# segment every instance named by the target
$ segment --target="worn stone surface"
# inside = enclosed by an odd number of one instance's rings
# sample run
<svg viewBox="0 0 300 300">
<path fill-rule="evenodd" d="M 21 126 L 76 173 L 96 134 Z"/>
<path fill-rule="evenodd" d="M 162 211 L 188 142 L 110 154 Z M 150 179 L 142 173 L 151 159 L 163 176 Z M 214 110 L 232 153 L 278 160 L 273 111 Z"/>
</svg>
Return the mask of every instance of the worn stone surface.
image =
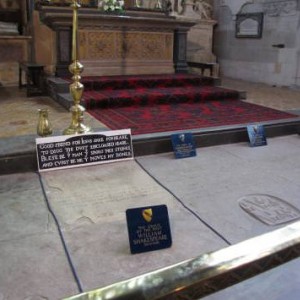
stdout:
<svg viewBox="0 0 300 300">
<path fill-rule="evenodd" d="M 127 279 L 174 264 L 210 251 L 216 250 L 225 247 L 226 243 L 213 233 L 194 217 L 189 213 L 181 209 L 175 210 L 169 207 L 170 223 L 173 243 L 171 247 L 166 249 L 138 254 L 130 254 L 127 228 L 125 219 L 118 221 L 114 220 L 91 225 L 78 227 L 65 233 L 68 245 L 85 291 L 101 287 L 123 280 Z"/>
<path fill-rule="evenodd" d="M 48 196 L 62 226 L 67 229 L 76 227 L 82 224 L 92 224 L 105 221 L 124 220 L 124 213 L 127 208 L 161 204 L 165 204 L 171 207 L 174 206 L 173 197 L 161 188 L 133 161 L 125 161 L 117 163 L 100 165 L 83 168 L 66 169 L 58 171 L 46 172 L 42 174 L 45 183 Z"/>
<path fill-rule="evenodd" d="M 263 194 L 254 194 L 250 195 L 247 195 L 239 199 L 239 203 L 240 207 L 244 209 L 247 213 L 255 218 L 268 225 L 276 225 L 285 223 L 290 222 L 296 220 L 300 217 L 300 211 L 293 206 L 286 202 L 281 199 L 269 195 Z"/>
<path fill-rule="evenodd" d="M 43 300 L 48 299 L 50 300 L 61 299 L 71 294 L 79 293 L 75 283 L 60 241 L 56 233 L 49 233 L 47 234 L 36 234 L 13 240 L 0 242 L 0 263 L 1 267 L 0 280 L 0 299 L 21 299 Z"/>
<path fill-rule="evenodd" d="M 70 294 L 78 292 L 73 278 L 59 237 L 56 229 L 53 225 L 53 221 L 47 210 L 38 177 L 35 173 L 27 173 L 2 176 L 0 182 L 0 261 L 1 268 L 0 279 L 0 299 L 58 299 Z"/>
<path fill-rule="evenodd" d="M 296 208 L 300 209 L 300 201 L 299 197 L 300 191 L 299 181 L 300 175 L 299 142 L 299 135 L 267 140 L 269 145 L 265 147 L 250 148 L 246 143 L 198 149 L 198 157 L 181 160 L 174 160 L 173 153 L 139 158 L 140 162 L 161 182 L 175 193 L 184 203 L 194 210 L 205 220 L 232 243 L 236 243 L 243 240 L 275 229 L 254 219 L 239 207 L 238 200 L 245 195 L 258 193 L 272 195 L 288 202 Z"/>
<path fill-rule="evenodd" d="M 23 238 L 29 235 L 33 235 L 48 232 L 48 227 L 49 217 L 48 213 L 41 190 L 37 175 L 33 173 L 19 174 L 1 176 L 0 185 L 0 232 L 0 241 L 4 241 L 13 240 L 19 238 Z"/>
<path fill-rule="evenodd" d="M 212 232 L 191 214 L 182 208 L 170 193 L 161 187 L 150 177 L 133 161 L 123 162 L 78 169 L 72 169 L 43 173 L 43 178 L 51 205 L 65 231 L 66 240 L 75 264 L 83 284 L 84 290 L 89 290 L 142 274 L 163 267 L 173 264 L 208 251 L 219 249 L 227 245 L 222 239 Z M 125 211 L 129 208 L 158 205 L 166 204 L 169 211 L 173 244 L 171 248 L 158 251 L 134 255 L 130 254 Z"/>
<path fill-rule="evenodd" d="M 46 194 L 62 228 L 67 246 L 84 291 L 97 288 L 167 266 L 204 253 L 226 247 L 229 242 L 233 244 L 280 227 L 266 225 L 255 219 L 240 208 L 239 201 L 243 196 L 256 193 L 272 195 L 281 199 L 300 209 L 299 194 L 300 162 L 299 155 L 300 141 L 298 135 L 269 139 L 267 146 L 252 148 L 246 143 L 227 145 L 197 149 L 198 157 L 175 160 L 173 153 L 139 157 L 138 161 L 160 182 L 170 190 L 168 191 L 156 182 L 134 161 L 127 161 L 89 167 L 69 169 L 42 173 Z M 78 293 L 52 218 L 50 217 L 45 204 L 37 175 L 33 173 L 0 176 L 0 263 L 1 267 L 0 282 L 0 299 L 58 299 Z M 156 205 L 165 203 L 168 207 L 173 241 L 172 247 L 157 251 L 133 255 L 130 254 L 125 214 L 127 208 Z M 275 299 L 296 299 L 298 288 L 297 281 L 298 259 L 277 269 L 263 277 L 256 277 L 219 294 L 212 295 L 213 299 L 238 299 L 244 289 L 246 299 L 255 298 L 259 290 Z M 178 196 L 183 203 L 198 215 L 200 219 L 184 208 L 174 197 L 171 192 Z M 289 289 L 285 291 L 283 277 L 285 273 L 289 273 Z M 277 279 L 281 284 L 274 288 Z"/>
</svg>

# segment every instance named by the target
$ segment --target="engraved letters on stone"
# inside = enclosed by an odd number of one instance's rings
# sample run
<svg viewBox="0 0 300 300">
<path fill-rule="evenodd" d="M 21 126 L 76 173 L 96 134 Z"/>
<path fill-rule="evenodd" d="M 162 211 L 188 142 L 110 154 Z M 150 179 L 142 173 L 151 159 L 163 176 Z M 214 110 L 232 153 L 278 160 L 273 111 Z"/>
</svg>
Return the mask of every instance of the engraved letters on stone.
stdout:
<svg viewBox="0 0 300 300">
<path fill-rule="evenodd" d="M 285 201 L 273 196 L 262 194 L 254 194 L 252 195 L 248 195 L 243 197 L 239 200 L 239 204 L 241 208 L 254 217 L 264 223 L 268 225 L 277 225 L 291 221 L 300 218 L 300 211 L 295 207 Z"/>
</svg>

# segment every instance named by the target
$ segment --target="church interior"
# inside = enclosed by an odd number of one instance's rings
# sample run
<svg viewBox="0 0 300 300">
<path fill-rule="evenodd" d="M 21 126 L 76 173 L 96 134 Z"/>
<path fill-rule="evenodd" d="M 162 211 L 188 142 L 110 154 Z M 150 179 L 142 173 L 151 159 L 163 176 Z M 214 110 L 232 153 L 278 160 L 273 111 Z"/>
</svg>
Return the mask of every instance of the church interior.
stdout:
<svg viewBox="0 0 300 300">
<path fill-rule="evenodd" d="M 231 299 L 299 299 L 300 235 L 300 142 L 300 2 L 295 0 L 0 0 L 0 13 L 0 220 L 0 300 L 84 299 L 203 299 L 208 300 Z"/>
</svg>

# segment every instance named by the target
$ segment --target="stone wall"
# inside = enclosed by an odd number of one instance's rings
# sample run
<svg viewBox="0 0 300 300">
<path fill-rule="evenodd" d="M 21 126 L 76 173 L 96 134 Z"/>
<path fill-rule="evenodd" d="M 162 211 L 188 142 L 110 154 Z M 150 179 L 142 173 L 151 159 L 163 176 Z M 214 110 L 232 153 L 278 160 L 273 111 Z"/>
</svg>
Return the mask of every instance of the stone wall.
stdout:
<svg viewBox="0 0 300 300">
<path fill-rule="evenodd" d="M 225 76 L 235 78 L 281 86 L 296 86 L 300 87 L 300 39 L 299 35 L 300 21 L 299 1 L 295 0 L 214 0 L 214 16 L 219 25 L 215 28 L 214 41 L 214 52 L 218 58 L 221 74 Z M 252 21 L 262 13 L 262 19 L 261 26 L 262 32 L 261 37 L 255 35 L 255 27 L 248 29 L 246 23 L 241 22 L 242 18 L 247 18 Z M 244 25 L 244 34 L 240 34 L 238 25 Z"/>
</svg>

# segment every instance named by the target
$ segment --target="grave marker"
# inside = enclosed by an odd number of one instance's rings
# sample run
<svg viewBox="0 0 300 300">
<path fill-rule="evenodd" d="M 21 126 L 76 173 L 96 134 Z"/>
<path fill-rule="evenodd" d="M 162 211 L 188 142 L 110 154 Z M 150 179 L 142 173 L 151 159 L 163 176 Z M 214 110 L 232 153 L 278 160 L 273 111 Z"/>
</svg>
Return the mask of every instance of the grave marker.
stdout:
<svg viewBox="0 0 300 300">
<path fill-rule="evenodd" d="M 36 138 L 36 144 L 38 165 L 39 171 L 43 171 L 50 170 L 67 168 L 107 163 L 116 161 L 133 159 L 132 139 L 130 129 L 125 129 L 123 130 L 109 131 L 94 133 L 90 133 L 82 135 L 56 136 L 57 137 Z"/>
</svg>

